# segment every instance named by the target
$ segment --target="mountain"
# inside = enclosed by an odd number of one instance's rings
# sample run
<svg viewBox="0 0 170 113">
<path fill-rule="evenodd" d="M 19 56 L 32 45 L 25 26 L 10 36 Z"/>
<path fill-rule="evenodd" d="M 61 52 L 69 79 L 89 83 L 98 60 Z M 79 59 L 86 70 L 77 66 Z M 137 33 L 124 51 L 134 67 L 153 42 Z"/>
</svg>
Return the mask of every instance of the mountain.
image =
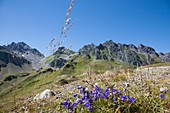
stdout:
<svg viewBox="0 0 170 113">
<path fill-rule="evenodd" d="M 44 55 L 37 50 L 38 49 L 32 48 L 30 46 L 23 42 L 17 42 L 19 43 L 12 42 L 12 43 L 6 46 L 3 46 L 6 48 L 10 50 L 16 54 L 20 57 L 24 57 L 26 59 L 30 62 L 31 62 L 32 67 L 36 70 L 38 70 L 41 66 L 40 62 L 44 57 Z"/>
<path fill-rule="evenodd" d="M 159 57 L 165 62 L 170 62 L 170 53 L 164 53 L 166 54 L 162 53 L 159 53 Z"/>
<path fill-rule="evenodd" d="M 19 56 L 8 49 L 6 47 L 0 46 L 0 78 L 3 75 L 7 74 L 11 74 L 20 73 L 28 72 L 32 71 L 31 62 L 26 59 L 22 57 L 19 57 Z"/>
<path fill-rule="evenodd" d="M 64 47 L 59 47 L 57 51 L 53 54 L 47 57 L 46 57 L 36 49 L 35 48 L 31 48 L 30 46 L 23 42 L 19 42 L 17 43 L 13 42 L 10 44 L 6 46 L 5 45 L 0 47 L 1 53 L 0 52 L 1 57 L 0 62 L 1 70 L 5 70 L 3 68 L 3 67 L 7 67 L 8 71 L 6 73 L 5 71 L 1 71 L 1 75 L 4 74 L 15 72 L 16 69 L 19 73 L 20 72 L 19 70 L 24 70 L 22 69 L 17 68 L 19 69 L 12 68 L 16 66 L 23 67 L 26 63 L 28 68 L 29 66 L 28 72 L 32 68 L 36 70 L 42 69 L 43 68 L 47 68 L 51 67 L 55 69 L 55 68 L 59 68 L 66 69 L 67 71 L 67 67 L 74 70 L 78 64 L 78 68 L 79 67 L 78 63 L 83 64 L 81 61 L 89 59 L 87 64 L 84 65 L 90 64 L 90 62 L 103 61 L 120 62 L 118 63 L 125 64 L 131 66 L 137 66 L 146 65 L 164 62 L 170 62 L 170 53 L 159 53 L 159 54 L 151 47 L 140 44 L 137 47 L 132 44 L 127 45 L 127 44 L 116 43 L 111 40 L 109 40 L 97 46 L 93 44 L 86 45 L 81 48 L 77 53 L 71 50 Z M 23 72 L 27 71 L 26 70 L 24 71 L 20 71 Z M 69 60 L 72 59 L 71 61 Z"/>
<path fill-rule="evenodd" d="M 158 63 L 163 62 L 169 62 L 170 60 L 170 53 L 163 54 L 158 54 L 153 48 L 139 44 L 139 46 L 137 47 L 132 44 L 126 45 L 127 44 L 114 43 L 111 39 L 110 41 L 106 41 L 106 42 L 97 46 L 93 44 L 86 45 L 78 51 L 79 55 L 82 56 L 90 56 L 94 58 L 94 60 L 107 60 L 111 61 L 118 60 L 123 63 L 127 63 L 131 65 L 145 65 Z"/>
<path fill-rule="evenodd" d="M 55 53 L 46 58 L 44 62 L 47 64 L 45 65 L 47 65 L 54 68 L 59 68 L 63 67 L 66 63 L 75 53 L 75 52 L 69 49 L 67 49 L 64 47 L 59 47 Z"/>
</svg>

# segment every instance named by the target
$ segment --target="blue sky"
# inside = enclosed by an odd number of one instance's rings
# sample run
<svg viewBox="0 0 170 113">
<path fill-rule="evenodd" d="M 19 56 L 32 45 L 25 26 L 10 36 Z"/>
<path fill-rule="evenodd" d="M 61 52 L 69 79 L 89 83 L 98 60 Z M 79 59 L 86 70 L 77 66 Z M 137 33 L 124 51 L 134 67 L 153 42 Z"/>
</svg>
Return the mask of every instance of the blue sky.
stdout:
<svg viewBox="0 0 170 113">
<path fill-rule="evenodd" d="M 68 37 L 64 39 L 64 46 L 68 47 L 72 45 L 72 49 L 76 51 L 84 45 L 87 44 L 93 43 L 97 45 L 104 42 L 108 40 L 113 40 L 114 42 L 121 43 L 129 44 L 131 43 L 135 45 L 142 44 L 150 46 L 156 49 L 157 52 L 170 52 L 170 0 L 75 0 L 75 4 L 70 15 L 74 24 L 68 33 Z M 63 40 L 59 38 L 60 34 L 61 27 L 65 21 L 65 16 L 71 1 L 72 0 L 0 0 L 0 45 L 9 44 L 14 41 L 14 42 L 18 42 L 23 41 L 32 47 L 36 48 L 44 54 L 48 56 L 50 51 L 47 49 L 52 38 L 54 37 L 58 40 Z"/>
</svg>

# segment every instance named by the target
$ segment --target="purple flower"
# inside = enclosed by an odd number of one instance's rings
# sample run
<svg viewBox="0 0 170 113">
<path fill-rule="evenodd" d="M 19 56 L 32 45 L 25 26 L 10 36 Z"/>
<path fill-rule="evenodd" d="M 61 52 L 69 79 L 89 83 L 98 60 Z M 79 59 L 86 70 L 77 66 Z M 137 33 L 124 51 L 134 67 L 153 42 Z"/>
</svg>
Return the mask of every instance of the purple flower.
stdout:
<svg viewBox="0 0 170 113">
<path fill-rule="evenodd" d="M 82 87 L 83 86 L 78 86 L 79 91 Z"/>
<path fill-rule="evenodd" d="M 116 97 L 114 97 L 113 102 L 116 103 L 117 101 Z"/>
<path fill-rule="evenodd" d="M 94 100 L 96 101 L 97 100 L 97 96 L 94 96 L 93 99 Z"/>
<path fill-rule="evenodd" d="M 75 99 L 77 96 L 77 94 L 72 95 L 74 96 Z"/>
<path fill-rule="evenodd" d="M 165 98 L 165 95 L 164 94 L 160 94 L 160 98 L 163 99 Z"/>
<path fill-rule="evenodd" d="M 121 96 L 120 99 L 122 101 L 124 101 L 126 98 L 126 96 Z"/>
<path fill-rule="evenodd" d="M 121 94 L 122 90 L 119 90 L 117 93 L 117 95 Z"/>
<path fill-rule="evenodd" d="M 108 87 L 107 89 L 106 87 L 105 92 L 109 92 L 110 91 Z"/>
<path fill-rule="evenodd" d="M 74 103 L 70 106 L 73 108 L 77 106 L 79 104 L 75 102 L 76 103 Z"/>
<path fill-rule="evenodd" d="M 100 93 L 102 93 L 102 89 L 101 89 L 97 86 L 95 86 L 94 90 Z"/>
<path fill-rule="evenodd" d="M 62 105 L 65 107 L 63 108 L 67 108 L 69 105 L 68 101 L 66 99 L 63 103 L 62 101 Z"/>
<path fill-rule="evenodd" d="M 130 100 L 129 96 L 126 96 L 126 102 L 129 102 Z"/>
<path fill-rule="evenodd" d="M 93 110 L 91 106 L 89 109 L 89 112 L 93 112 Z"/>
<path fill-rule="evenodd" d="M 92 103 L 92 100 L 90 98 L 86 98 L 85 101 L 89 103 Z"/>
<path fill-rule="evenodd" d="M 112 91 L 113 95 L 119 95 L 122 91 L 121 90 L 117 91 L 117 90 L 113 88 Z"/>
<path fill-rule="evenodd" d="M 110 92 L 109 88 L 106 88 L 105 92 L 104 93 L 106 99 L 108 99 L 109 94 Z"/>
<path fill-rule="evenodd" d="M 90 103 L 86 103 L 84 106 L 87 108 L 89 108 L 91 106 Z"/>
<path fill-rule="evenodd" d="M 136 99 L 132 97 L 131 99 L 130 97 L 130 102 L 133 103 L 137 102 L 136 101 Z"/>
<path fill-rule="evenodd" d="M 115 96 L 117 94 L 117 90 L 113 88 L 112 91 L 112 92 Z"/>
</svg>

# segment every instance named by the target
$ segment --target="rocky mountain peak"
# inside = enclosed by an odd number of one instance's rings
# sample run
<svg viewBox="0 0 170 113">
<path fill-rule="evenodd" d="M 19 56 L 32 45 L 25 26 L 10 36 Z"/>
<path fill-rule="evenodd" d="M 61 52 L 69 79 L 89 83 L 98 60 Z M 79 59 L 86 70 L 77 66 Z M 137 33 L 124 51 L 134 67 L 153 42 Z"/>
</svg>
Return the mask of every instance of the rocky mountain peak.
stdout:
<svg viewBox="0 0 170 113">
<path fill-rule="evenodd" d="M 49 62 L 49 66 L 51 67 L 60 68 L 64 66 L 66 62 L 70 59 L 71 56 L 75 54 L 75 52 L 71 50 L 64 47 L 59 47 L 57 51 L 52 55 L 53 57 L 52 61 Z"/>
<path fill-rule="evenodd" d="M 119 46 L 111 40 L 108 41 L 104 42 L 103 45 L 104 46 L 110 47 L 111 46 Z"/>
<path fill-rule="evenodd" d="M 152 55 L 153 55 L 159 56 L 158 53 L 156 53 L 155 49 L 154 49 L 151 47 L 145 46 L 141 44 L 139 44 L 138 47 L 138 52 L 147 54 Z"/>
<path fill-rule="evenodd" d="M 38 49 L 32 48 L 30 46 L 23 42 L 17 42 L 19 43 L 12 42 L 12 43 L 6 46 L 3 46 L 13 52 L 20 57 L 24 57 L 26 59 L 30 62 L 34 69 L 36 69 L 36 70 L 40 68 L 40 62 L 43 57 L 44 59 L 44 55 L 37 50 Z"/>
<path fill-rule="evenodd" d="M 64 47 L 59 47 L 58 50 L 53 54 L 55 55 L 59 55 L 63 54 L 64 55 L 69 55 L 67 56 L 74 54 L 75 52 L 71 50 Z"/>
<path fill-rule="evenodd" d="M 91 54 L 89 53 L 96 49 L 96 46 L 92 43 L 93 44 L 86 45 L 78 51 L 79 55 L 85 55 L 86 56 Z"/>
<path fill-rule="evenodd" d="M 5 47 L 7 47 L 7 48 L 15 52 L 15 53 L 20 55 L 21 54 L 26 54 L 24 53 L 28 54 L 30 52 L 41 57 L 44 57 L 44 55 L 37 50 L 38 49 L 32 48 L 30 46 L 23 42 L 19 42 L 17 43 L 13 42 Z"/>
<path fill-rule="evenodd" d="M 132 50 L 137 51 L 137 47 L 135 45 L 131 44 L 128 45 L 130 46 L 128 46 L 130 50 Z"/>
</svg>

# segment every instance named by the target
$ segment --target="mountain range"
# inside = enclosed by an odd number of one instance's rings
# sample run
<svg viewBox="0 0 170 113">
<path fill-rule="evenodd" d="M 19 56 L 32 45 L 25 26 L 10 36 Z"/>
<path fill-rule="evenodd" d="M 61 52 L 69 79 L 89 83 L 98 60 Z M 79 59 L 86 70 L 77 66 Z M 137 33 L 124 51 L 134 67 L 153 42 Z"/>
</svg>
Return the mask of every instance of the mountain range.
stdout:
<svg viewBox="0 0 170 113">
<path fill-rule="evenodd" d="M 77 65 L 77 61 L 81 58 L 90 59 L 92 63 L 93 62 L 100 61 L 104 61 L 117 62 L 131 66 L 139 66 L 152 64 L 164 62 L 170 62 L 170 53 L 158 53 L 151 47 L 140 44 L 137 47 L 132 44 L 127 45 L 127 44 L 116 43 L 111 40 L 107 41 L 102 44 L 97 45 L 91 44 L 83 46 L 78 52 L 74 52 L 73 50 L 67 49 L 64 47 L 59 47 L 55 53 L 47 57 L 46 57 L 40 52 L 36 49 L 35 48 L 31 48 L 30 46 L 23 42 L 17 42 L 19 43 L 12 42 L 11 44 L 7 45 L 0 46 L 0 76 L 7 74 L 10 74 L 27 72 L 27 73 L 39 70 L 40 69 L 49 67 L 54 69 L 58 69 L 66 67 L 71 65 Z M 71 63 L 70 59 L 72 59 Z M 70 63 L 69 65 L 67 64 Z"/>
</svg>

